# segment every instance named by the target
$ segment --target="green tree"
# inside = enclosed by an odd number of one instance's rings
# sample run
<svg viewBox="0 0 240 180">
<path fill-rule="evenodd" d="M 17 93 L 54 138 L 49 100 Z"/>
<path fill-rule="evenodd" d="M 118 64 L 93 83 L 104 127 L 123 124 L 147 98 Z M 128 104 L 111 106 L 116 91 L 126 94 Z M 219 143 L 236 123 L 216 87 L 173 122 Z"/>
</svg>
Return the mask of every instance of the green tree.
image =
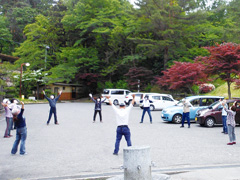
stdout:
<svg viewBox="0 0 240 180">
<path fill-rule="evenodd" d="M 28 70 L 24 71 L 23 70 L 22 77 L 22 86 L 21 91 L 24 96 L 25 94 L 25 97 L 34 96 L 36 96 L 37 99 L 39 99 L 39 94 L 40 94 L 39 90 L 39 86 L 42 85 L 44 85 L 46 83 L 46 79 L 47 73 L 44 72 L 43 69 L 33 70 L 26 69 Z M 19 88 L 20 76 L 19 74 L 14 76 L 16 83 L 15 81 L 15 86 Z M 35 91 L 35 94 L 31 93 L 34 91 Z"/>
<path fill-rule="evenodd" d="M 137 21 L 136 19 L 136 30 L 131 39 L 137 44 L 137 51 L 147 60 L 143 60 L 144 64 L 141 65 L 152 69 L 154 73 L 159 73 L 174 61 L 184 61 L 193 62 L 194 58 L 200 55 L 205 55 L 209 52 L 200 48 L 204 46 L 212 45 L 216 42 L 220 43 L 228 38 L 224 39 L 224 35 L 228 33 L 224 28 L 224 26 L 231 26 L 231 22 L 228 20 L 221 21 L 222 11 L 226 6 L 224 2 L 216 9 L 209 7 L 206 0 L 200 0 L 196 1 L 192 0 L 187 1 L 183 0 L 168 0 L 164 1 L 146 0 L 138 0 L 137 4 L 140 8 L 136 10 Z M 218 12 L 218 16 L 212 17 Z M 225 15 L 222 19 L 226 19 Z"/>
<path fill-rule="evenodd" d="M 25 38 L 23 34 L 23 30 L 27 24 L 35 22 L 34 21 L 34 19 L 37 14 L 37 11 L 29 6 L 27 3 L 21 2 L 17 2 L 19 3 L 14 4 L 14 6 L 7 10 L 6 16 L 9 22 L 9 26 L 12 33 L 13 39 L 14 41 L 19 42 L 23 42 Z"/>
<path fill-rule="evenodd" d="M 24 4 L 29 6 L 30 7 L 34 9 L 37 9 L 38 12 L 43 13 L 50 9 L 50 8 L 58 2 L 58 0 L 1 0 L 1 13 L 5 15 L 10 11 L 13 9 L 11 8 L 20 7 Z"/>
<path fill-rule="evenodd" d="M 61 31 L 61 27 L 55 26 L 55 23 L 53 23 L 51 18 L 46 17 L 42 15 L 40 15 L 36 17 L 36 22 L 32 24 L 28 24 L 24 29 L 24 33 L 27 38 L 21 45 L 21 46 L 17 48 L 15 53 L 14 54 L 15 56 L 19 56 L 21 58 L 16 62 L 18 65 L 22 63 L 29 62 L 31 65 L 31 69 L 35 69 L 36 70 L 40 68 L 44 68 L 44 69 L 48 70 L 52 67 L 59 64 L 59 63 L 56 59 L 56 54 L 59 50 L 59 44 L 63 43 L 58 39 L 62 36 L 58 36 L 59 31 Z"/>
<path fill-rule="evenodd" d="M 67 32 L 68 39 L 67 44 L 70 47 L 77 49 L 84 47 L 89 48 L 93 48 L 97 51 L 97 55 L 99 63 L 98 72 L 101 72 L 102 75 L 107 76 L 111 79 L 112 75 L 114 75 L 123 62 L 122 59 L 130 53 L 128 48 L 130 42 L 126 39 L 129 32 L 128 27 L 129 22 L 131 22 L 131 18 L 129 18 L 128 11 L 131 11 L 132 7 L 128 1 L 122 0 L 101 0 L 97 1 L 93 0 L 80 0 L 78 1 L 71 1 L 70 10 L 62 20 L 64 27 Z"/>
<path fill-rule="evenodd" d="M 40 14 L 47 15 L 51 12 L 53 5 L 56 5 L 58 1 L 54 0 L 27 0 L 29 1 L 23 0 L 1 0 L 1 14 L 5 16 L 7 19 L 9 23 L 9 27 L 11 30 L 13 38 L 14 41 L 19 42 L 23 42 L 25 39 L 25 35 L 24 37 L 23 31 L 26 25 L 27 25 L 34 22 L 36 16 Z"/>
<path fill-rule="evenodd" d="M 13 65 L 7 62 L 2 62 L 4 63 L 0 63 L 0 96 L 6 96 L 7 94 L 7 97 L 13 97 L 15 94 L 16 89 L 12 86 L 13 78 L 14 73 L 13 75 L 14 66 Z"/>
<path fill-rule="evenodd" d="M 233 1 L 230 1 L 224 12 L 227 18 L 226 20 L 229 25 L 225 26 L 224 25 L 224 29 L 226 29 L 225 37 L 227 37 L 227 41 L 224 42 L 229 42 L 240 43 L 240 23 L 239 19 L 240 13 L 238 7 L 240 7 L 240 1 L 236 0 L 231 0 Z"/>
<path fill-rule="evenodd" d="M 12 36 L 9 29 L 8 28 L 7 22 L 5 17 L 1 15 L 0 16 L 0 53 L 9 54 L 11 54 L 12 48 Z"/>
<path fill-rule="evenodd" d="M 50 73 L 48 77 L 49 78 L 49 82 L 71 82 L 75 79 L 75 75 L 79 73 L 91 73 L 96 72 L 96 71 L 99 67 L 99 60 L 97 56 L 97 52 L 95 49 L 91 48 L 77 47 L 79 48 L 72 47 L 68 47 L 66 48 L 62 48 L 60 53 L 58 53 L 59 58 L 61 63 L 58 65 L 50 69 L 49 72 Z"/>
<path fill-rule="evenodd" d="M 169 60 L 173 57 L 176 51 L 176 46 L 181 49 L 182 45 L 181 38 L 181 34 L 183 27 L 183 23 L 185 15 L 183 9 L 178 3 L 178 1 L 170 0 L 163 1 L 147 0 L 138 0 L 137 5 L 141 8 L 136 11 L 138 18 L 136 22 L 137 32 L 135 37 L 131 39 L 139 45 L 137 46 L 138 52 L 142 52 L 142 56 L 146 56 L 148 63 L 155 59 L 151 64 L 151 66 L 161 66 L 165 69 Z"/>
</svg>

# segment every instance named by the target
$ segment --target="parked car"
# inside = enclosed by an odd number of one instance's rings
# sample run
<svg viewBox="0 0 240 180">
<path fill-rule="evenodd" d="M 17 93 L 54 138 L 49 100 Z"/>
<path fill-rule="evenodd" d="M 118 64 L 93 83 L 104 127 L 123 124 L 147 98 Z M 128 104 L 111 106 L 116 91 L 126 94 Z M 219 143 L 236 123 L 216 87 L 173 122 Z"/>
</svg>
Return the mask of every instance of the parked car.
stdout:
<svg viewBox="0 0 240 180">
<path fill-rule="evenodd" d="M 195 121 L 196 112 L 200 109 L 208 107 L 208 106 L 217 101 L 220 99 L 222 99 L 225 97 L 215 96 L 190 96 L 185 98 L 190 104 L 191 105 L 190 110 L 190 120 Z M 181 123 L 182 120 L 183 108 L 182 100 L 175 105 L 163 109 L 162 113 L 162 117 L 161 115 L 163 121 L 167 121 L 177 123 Z"/>
<path fill-rule="evenodd" d="M 104 97 L 109 96 L 110 96 L 110 100 L 112 101 L 114 105 L 119 105 L 120 103 L 124 103 L 125 98 L 127 94 L 128 95 L 130 92 L 131 94 L 131 91 L 124 89 L 104 89 L 103 92 L 102 96 Z M 105 100 L 106 104 L 109 104 L 109 100 L 107 99 Z"/>
<path fill-rule="evenodd" d="M 222 109 L 219 109 L 220 102 L 218 101 L 216 101 L 216 102 L 212 104 L 206 108 L 202 109 L 197 111 L 195 119 L 197 121 L 195 122 L 201 125 L 201 126 L 212 127 L 216 124 L 222 124 Z M 236 123 L 240 124 L 240 107 L 238 106 L 237 106 L 235 119 Z M 227 100 L 228 107 L 231 107 L 235 101 L 237 101 L 239 105 L 240 101 L 240 99 L 236 99 L 238 100 Z"/>
<path fill-rule="evenodd" d="M 147 93 L 143 94 L 141 101 L 142 100 L 143 100 L 145 96 L 147 96 L 150 98 L 148 99 L 152 101 L 152 103 L 150 103 L 150 109 L 151 111 L 159 109 L 160 110 L 162 110 L 164 108 L 175 105 L 178 101 L 174 100 L 172 96 L 173 95 L 167 94 L 151 93 Z M 142 108 L 142 106 L 140 103 L 140 107 Z"/>
<path fill-rule="evenodd" d="M 125 100 L 125 104 L 129 105 L 132 101 L 133 98 L 132 95 L 135 94 L 135 101 L 134 105 L 139 105 L 140 103 L 140 101 L 144 93 L 138 92 L 131 92 L 133 93 L 128 93 L 130 94 L 126 95 Z"/>
</svg>

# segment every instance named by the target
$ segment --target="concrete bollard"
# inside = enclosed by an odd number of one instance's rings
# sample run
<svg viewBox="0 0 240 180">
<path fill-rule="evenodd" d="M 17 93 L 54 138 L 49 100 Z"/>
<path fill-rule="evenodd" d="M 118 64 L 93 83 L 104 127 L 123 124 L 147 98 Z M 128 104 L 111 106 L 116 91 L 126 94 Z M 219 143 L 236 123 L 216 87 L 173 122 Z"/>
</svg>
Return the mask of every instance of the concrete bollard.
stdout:
<svg viewBox="0 0 240 180">
<path fill-rule="evenodd" d="M 124 175 L 122 175 L 114 177 L 109 178 L 108 180 L 170 180 L 170 176 L 169 175 L 161 174 L 155 174 L 152 176 L 151 172 L 152 162 L 151 164 L 150 151 L 150 147 L 146 146 L 135 147 L 131 146 L 123 149 L 123 157 L 124 163 L 122 167 L 121 165 L 121 169 L 124 169 Z"/>
<path fill-rule="evenodd" d="M 123 164 L 124 172 L 124 180 L 152 180 L 151 169 L 151 168 L 150 147 L 146 146 L 139 147 L 135 147 L 131 146 L 123 149 L 123 153 L 124 165 Z"/>
</svg>

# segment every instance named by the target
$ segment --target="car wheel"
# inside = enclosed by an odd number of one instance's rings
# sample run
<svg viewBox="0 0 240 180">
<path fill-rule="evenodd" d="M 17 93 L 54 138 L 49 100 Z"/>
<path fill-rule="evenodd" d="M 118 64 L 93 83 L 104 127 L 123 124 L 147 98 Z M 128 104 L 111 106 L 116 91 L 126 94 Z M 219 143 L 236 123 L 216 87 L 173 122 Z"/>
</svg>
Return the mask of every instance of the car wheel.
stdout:
<svg viewBox="0 0 240 180">
<path fill-rule="evenodd" d="M 205 126 L 208 127 L 213 127 L 215 123 L 215 119 L 211 117 L 208 117 L 205 122 Z"/>
<path fill-rule="evenodd" d="M 118 100 L 115 99 L 113 102 L 113 103 L 115 106 L 119 104 Z"/>
<path fill-rule="evenodd" d="M 155 106 L 154 105 L 150 105 L 150 110 L 153 111 L 155 110 Z"/>
<path fill-rule="evenodd" d="M 182 119 L 182 115 L 181 114 L 177 114 L 173 116 L 173 122 L 179 124 L 181 123 Z"/>
</svg>

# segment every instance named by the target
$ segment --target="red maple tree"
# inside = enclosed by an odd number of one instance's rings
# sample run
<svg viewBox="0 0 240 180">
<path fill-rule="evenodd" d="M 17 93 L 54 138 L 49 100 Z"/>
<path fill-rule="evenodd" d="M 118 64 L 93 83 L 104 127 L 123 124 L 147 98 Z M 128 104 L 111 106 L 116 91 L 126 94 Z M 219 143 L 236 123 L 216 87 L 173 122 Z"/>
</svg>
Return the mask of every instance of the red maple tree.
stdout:
<svg viewBox="0 0 240 180">
<path fill-rule="evenodd" d="M 134 67 L 130 68 L 128 73 L 124 75 L 127 77 L 127 81 L 130 88 L 131 87 L 132 90 L 138 90 L 138 85 L 140 85 L 141 90 L 145 90 L 143 89 L 149 84 L 150 84 L 153 78 L 153 73 L 152 71 L 147 69 L 144 67 Z"/>
<path fill-rule="evenodd" d="M 229 43 L 224 43 L 222 44 L 217 44 L 216 46 L 206 47 L 204 48 L 206 49 L 210 52 L 210 56 L 204 57 L 197 57 L 195 61 L 196 62 L 201 62 L 206 68 L 206 73 L 217 76 L 219 78 L 227 82 L 228 88 L 228 95 L 230 100 L 231 98 L 231 92 L 230 87 L 232 83 L 239 80 L 239 75 L 238 77 L 239 72 L 240 62 L 240 46 L 239 44 Z"/>
<path fill-rule="evenodd" d="M 94 93 L 96 93 L 97 88 L 97 84 L 99 80 L 100 82 L 101 77 L 102 76 L 96 73 L 78 73 L 76 76 L 76 80 L 82 84 L 83 84 L 86 92 L 84 93 L 88 94 L 89 92 Z"/>
<path fill-rule="evenodd" d="M 167 70 L 163 71 L 164 75 L 160 77 L 156 77 L 156 84 L 160 85 L 162 87 L 168 88 L 174 90 L 185 90 L 187 89 L 193 94 L 192 86 L 201 84 L 208 80 L 208 76 L 204 72 L 205 66 L 200 63 L 180 62 L 176 62 L 175 60 L 174 65 L 173 65 Z"/>
</svg>

